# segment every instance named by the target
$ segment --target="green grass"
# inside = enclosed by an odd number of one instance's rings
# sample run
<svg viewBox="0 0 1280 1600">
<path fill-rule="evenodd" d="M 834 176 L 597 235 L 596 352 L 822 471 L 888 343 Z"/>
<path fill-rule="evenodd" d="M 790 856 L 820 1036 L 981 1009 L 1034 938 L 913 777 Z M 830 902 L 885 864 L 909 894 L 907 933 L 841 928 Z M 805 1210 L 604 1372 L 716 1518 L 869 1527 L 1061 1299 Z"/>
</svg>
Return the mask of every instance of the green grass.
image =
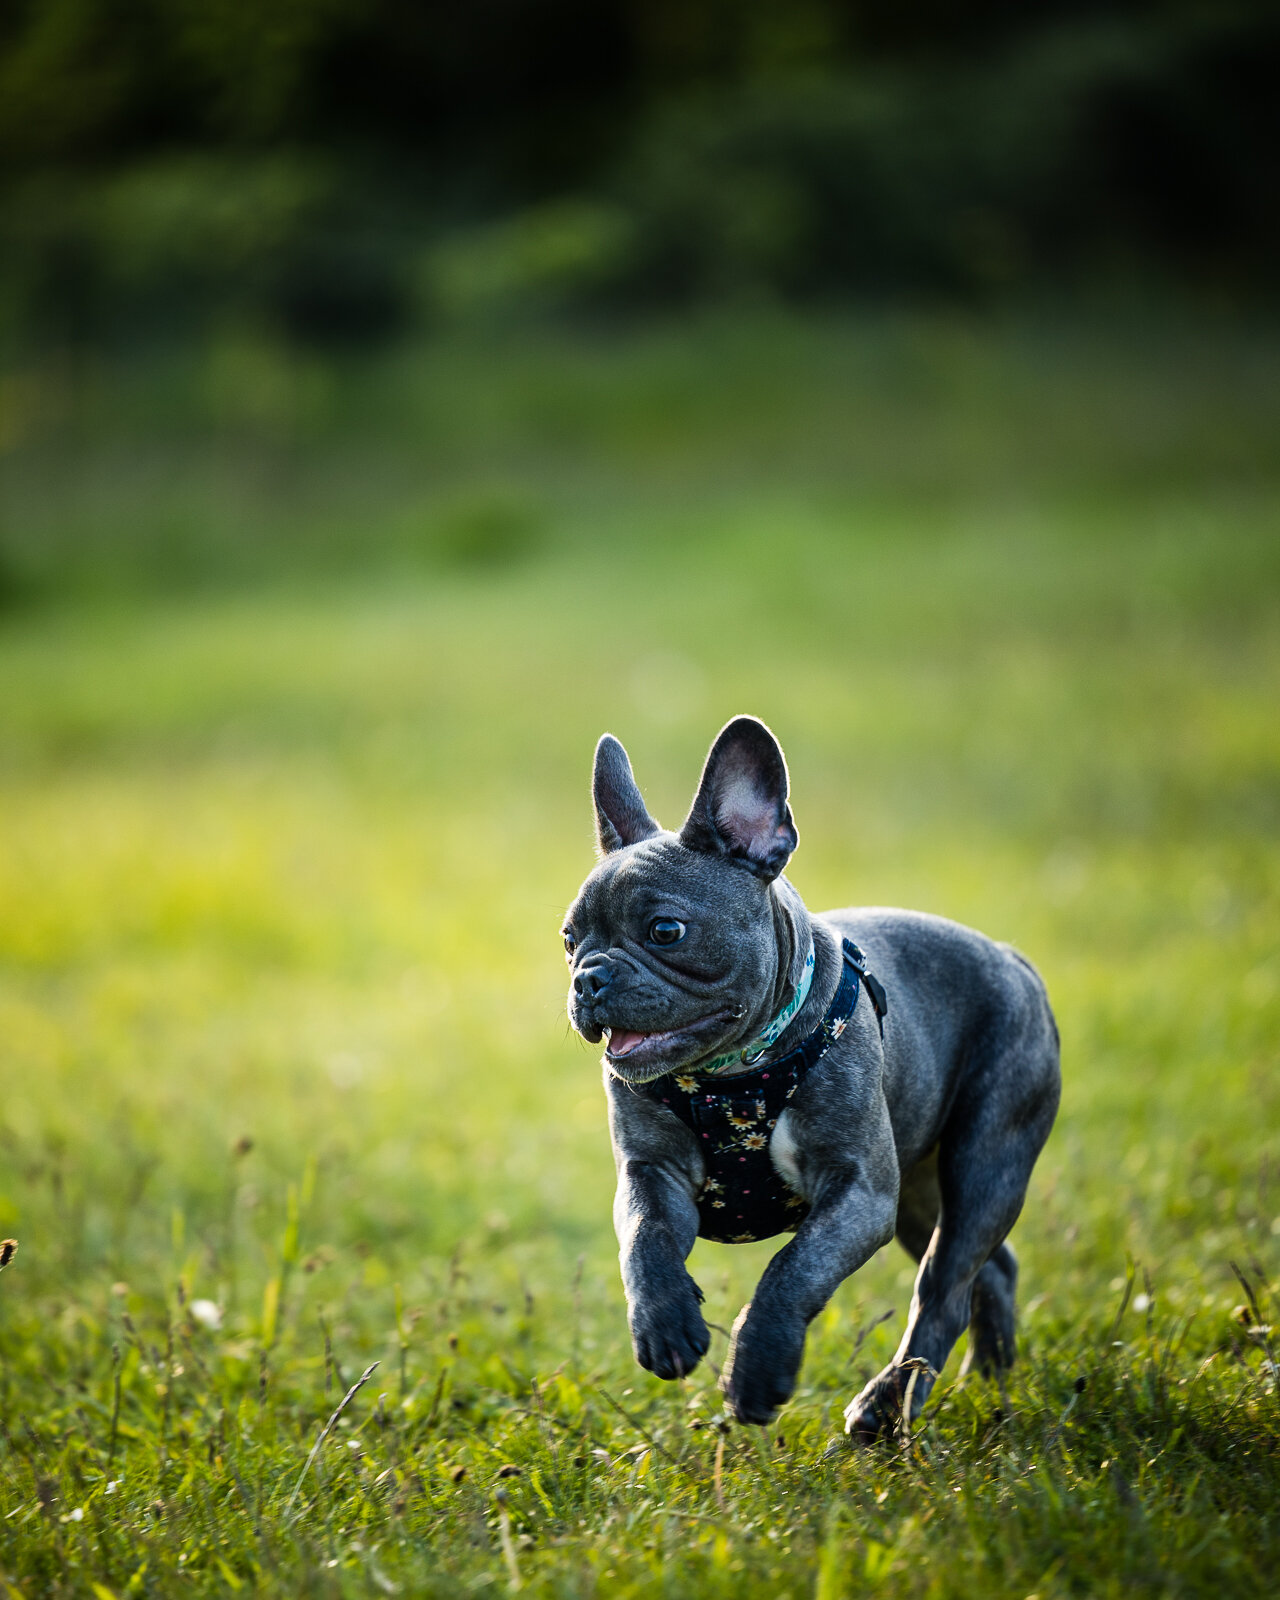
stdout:
<svg viewBox="0 0 1280 1600">
<path fill-rule="evenodd" d="M 249 341 L 128 368 L 11 373 L 4 385 L 0 544 L 10 600 L 0 619 L 0 1231 L 21 1241 L 0 1282 L 0 1573 L 14 1595 L 504 1593 L 687 1596 L 1266 1594 L 1280 1560 L 1280 1395 L 1233 1260 L 1267 1311 L 1280 1263 L 1280 464 L 1274 452 L 1280 337 L 1267 326 L 903 317 L 858 323 L 712 322 L 609 339 L 562 336 L 408 350 L 363 366 L 320 366 Z M 1064 1036 L 1065 1100 L 1014 1237 L 1023 1260 L 1021 1359 L 1003 1396 L 949 1368 L 911 1441 L 823 1459 L 845 1402 L 897 1343 L 911 1276 L 895 1245 L 846 1285 L 813 1327 L 799 1393 L 770 1432 L 721 1431 L 713 1364 L 669 1387 L 632 1366 L 608 1220 L 612 1177 L 595 1054 L 566 1031 L 558 918 L 591 861 L 586 774 L 603 727 L 627 742 L 652 809 L 678 821 L 715 728 L 742 709 L 765 716 L 788 749 L 801 844 L 792 876 L 812 906 L 900 902 L 961 918 L 1025 948 L 1046 975 Z M 697 1246 L 711 1320 L 728 1327 L 770 1248 Z M 379 1361 L 308 1468 L 308 1454 L 348 1385 Z"/>
</svg>

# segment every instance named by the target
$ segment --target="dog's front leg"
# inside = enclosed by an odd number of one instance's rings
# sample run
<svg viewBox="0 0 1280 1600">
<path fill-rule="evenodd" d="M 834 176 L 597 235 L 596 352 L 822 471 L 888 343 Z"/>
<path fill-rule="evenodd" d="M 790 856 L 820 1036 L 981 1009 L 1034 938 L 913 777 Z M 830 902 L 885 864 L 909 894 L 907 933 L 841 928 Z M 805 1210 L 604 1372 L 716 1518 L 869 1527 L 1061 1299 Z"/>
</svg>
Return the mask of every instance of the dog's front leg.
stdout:
<svg viewBox="0 0 1280 1600">
<path fill-rule="evenodd" d="M 882 1166 L 877 1176 L 863 1170 L 829 1175 L 813 1208 L 792 1239 L 770 1262 L 752 1299 L 736 1320 L 721 1384 L 731 1411 L 740 1422 L 765 1425 L 793 1392 L 800 1367 L 807 1327 L 841 1283 L 893 1236 L 897 1204 L 896 1166 L 891 1172 Z"/>
<path fill-rule="evenodd" d="M 683 1265 L 697 1237 L 698 1215 L 688 1182 L 680 1172 L 660 1164 L 625 1157 L 619 1160 L 614 1219 L 620 1246 L 620 1261 L 634 1352 L 639 1364 L 662 1379 L 682 1377 L 693 1369 L 709 1347 L 709 1334 L 700 1309 L 703 1294 Z"/>
</svg>

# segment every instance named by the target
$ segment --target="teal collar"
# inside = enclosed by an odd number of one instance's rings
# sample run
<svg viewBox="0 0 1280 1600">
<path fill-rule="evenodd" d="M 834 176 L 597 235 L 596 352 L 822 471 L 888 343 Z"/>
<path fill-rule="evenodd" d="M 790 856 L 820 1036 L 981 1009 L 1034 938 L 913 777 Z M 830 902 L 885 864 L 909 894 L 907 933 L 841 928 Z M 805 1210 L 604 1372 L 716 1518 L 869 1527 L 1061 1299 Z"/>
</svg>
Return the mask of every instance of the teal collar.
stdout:
<svg viewBox="0 0 1280 1600">
<path fill-rule="evenodd" d="M 815 950 L 811 940 L 800 978 L 792 997 L 760 1034 L 739 1050 L 718 1056 L 689 1070 L 701 1076 L 716 1073 L 730 1066 L 750 1066 L 774 1044 L 803 1005 L 809 993 L 815 971 Z"/>
</svg>

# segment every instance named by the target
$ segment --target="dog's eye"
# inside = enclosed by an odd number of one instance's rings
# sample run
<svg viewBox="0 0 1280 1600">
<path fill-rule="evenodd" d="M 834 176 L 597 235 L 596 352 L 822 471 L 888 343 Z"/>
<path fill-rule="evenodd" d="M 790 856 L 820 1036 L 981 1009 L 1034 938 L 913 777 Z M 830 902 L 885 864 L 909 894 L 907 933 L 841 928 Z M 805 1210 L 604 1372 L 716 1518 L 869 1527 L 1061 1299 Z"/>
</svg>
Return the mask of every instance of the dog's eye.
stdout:
<svg viewBox="0 0 1280 1600">
<path fill-rule="evenodd" d="M 571 931 L 565 930 L 563 935 L 565 951 L 570 957 L 575 952 L 577 940 Z"/>
<path fill-rule="evenodd" d="M 674 945 L 684 939 L 686 928 L 682 922 L 673 918 L 657 918 L 651 924 L 649 930 L 649 939 L 655 944 L 662 946 Z"/>
</svg>

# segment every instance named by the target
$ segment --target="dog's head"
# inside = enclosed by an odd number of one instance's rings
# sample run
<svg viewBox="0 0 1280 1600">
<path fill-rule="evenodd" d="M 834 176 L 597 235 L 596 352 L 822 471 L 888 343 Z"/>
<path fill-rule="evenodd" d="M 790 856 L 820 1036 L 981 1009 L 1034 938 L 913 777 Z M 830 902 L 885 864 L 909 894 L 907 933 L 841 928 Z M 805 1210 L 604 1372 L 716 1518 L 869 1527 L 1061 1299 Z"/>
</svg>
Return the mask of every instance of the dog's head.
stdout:
<svg viewBox="0 0 1280 1600">
<path fill-rule="evenodd" d="M 592 779 L 600 860 L 569 909 L 563 929 L 571 973 L 568 1010 L 573 1027 L 592 1043 L 608 1036 L 606 1060 L 616 1076 L 640 1083 L 750 1042 L 785 998 L 795 963 L 794 890 L 780 896 L 776 883 L 799 840 L 788 803 L 788 775 L 781 749 L 763 722 L 742 716 L 726 725 L 711 747 L 691 810 L 678 835 L 663 830 L 648 814 L 623 746 L 609 734 L 600 739 Z"/>
</svg>

